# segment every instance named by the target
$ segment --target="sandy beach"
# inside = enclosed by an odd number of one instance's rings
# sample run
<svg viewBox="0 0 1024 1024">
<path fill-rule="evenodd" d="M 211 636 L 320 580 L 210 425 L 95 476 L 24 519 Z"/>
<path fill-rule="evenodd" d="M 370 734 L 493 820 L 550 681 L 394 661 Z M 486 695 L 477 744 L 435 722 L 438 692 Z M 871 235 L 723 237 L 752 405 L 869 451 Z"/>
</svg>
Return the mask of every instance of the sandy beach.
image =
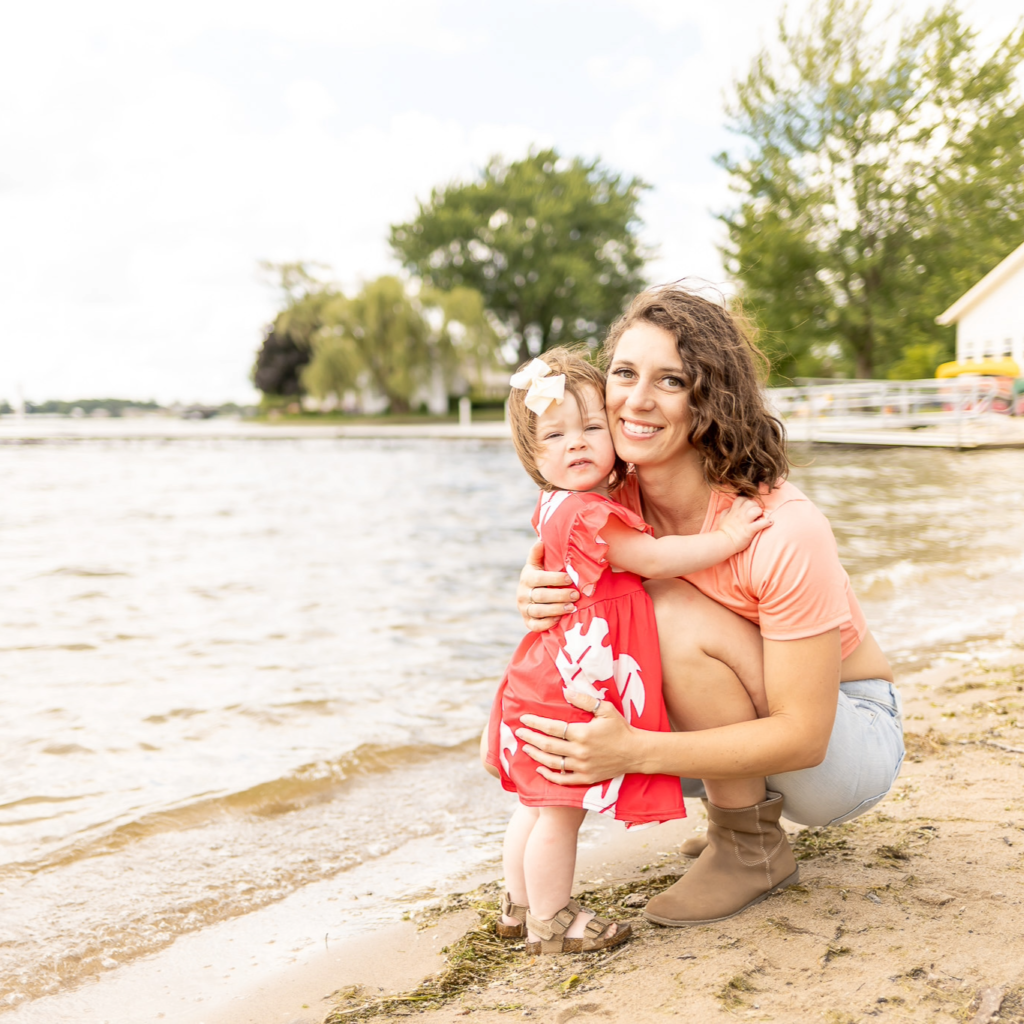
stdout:
<svg viewBox="0 0 1024 1024">
<path fill-rule="evenodd" d="M 903 678 L 908 757 L 894 791 L 881 805 L 853 823 L 826 830 L 789 828 L 800 859 L 801 883 L 733 919 L 715 925 L 675 930 L 639 923 L 637 938 L 625 947 L 602 955 L 519 959 L 484 974 L 427 1015 L 437 1024 L 473 1017 L 482 1024 L 524 1017 L 562 1023 L 575 1018 L 643 1023 L 674 1017 L 827 1022 L 1024 1020 L 1024 889 L 1024 800 L 1021 787 L 1024 749 L 1024 660 L 964 658 Z M 597 903 L 616 887 L 640 894 L 612 910 L 616 917 L 636 915 L 630 907 L 686 870 L 687 862 L 667 850 L 667 830 L 608 845 L 580 865 L 577 889 Z M 362 1019 L 372 1006 L 381 975 L 370 970 L 338 1001 L 334 1020 Z M 398 1002 L 376 1006 L 385 1014 L 406 1015 L 417 1010 Z M 271 1017 L 235 1017 L 239 1024 L 270 1024 Z M 433 927 L 451 928 L 454 914 Z M 313 1015 L 274 1020 L 315 1021 Z"/>
</svg>

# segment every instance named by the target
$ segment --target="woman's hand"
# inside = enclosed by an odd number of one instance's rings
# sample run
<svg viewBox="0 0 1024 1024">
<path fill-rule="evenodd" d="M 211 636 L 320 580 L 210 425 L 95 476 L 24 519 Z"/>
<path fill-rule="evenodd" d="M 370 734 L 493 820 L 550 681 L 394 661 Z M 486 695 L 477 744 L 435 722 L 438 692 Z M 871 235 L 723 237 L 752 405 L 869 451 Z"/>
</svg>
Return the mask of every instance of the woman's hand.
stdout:
<svg viewBox="0 0 1024 1024">
<path fill-rule="evenodd" d="M 527 563 L 522 570 L 517 591 L 517 606 L 528 629 L 534 632 L 541 632 L 554 626 L 560 617 L 575 610 L 574 602 L 579 599 L 579 591 L 572 589 L 572 580 L 566 573 L 543 571 L 543 544 L 539 539 L 530 550 Z"/>
<path fill-rule="evenodd" d="M 529 727 L 516 730 L 516 736 L 524 742 L 523 750 L 538 763 L 537 772 L 551 782 L 561 785 L 590 785 L 610 779 L 627 771 L 636 771 L 638 734 L 608 701 L 599 701 L 595 707 L 595 697 L 589 694 L 567 691 L 566 696 L 573 705 L 587 711 L 594 711 L 594 720 L 584 723 L 572 723 L 530 715 L 522 715 L 522 722 Z"/>
</svg>

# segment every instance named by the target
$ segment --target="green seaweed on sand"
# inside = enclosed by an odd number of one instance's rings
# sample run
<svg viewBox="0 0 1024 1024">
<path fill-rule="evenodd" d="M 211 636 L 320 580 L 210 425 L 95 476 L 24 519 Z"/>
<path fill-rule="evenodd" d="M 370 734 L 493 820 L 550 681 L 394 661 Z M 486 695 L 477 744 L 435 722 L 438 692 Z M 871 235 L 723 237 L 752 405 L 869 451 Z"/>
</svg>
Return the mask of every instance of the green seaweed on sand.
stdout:
<svg viewBox="0 0 1024 1024">
<path fill-rule="evenodd" d="M 445 896 L 413 915 L 418 930 L 434 927 L 440 920 L 450 914 L 470 909 L 475 910 L 480 914 L 495 912 L 502 894 L 502 887 L 497 881 L 483 884 L 470 892 L 450 894 Z"/>
<path fill-rule="evenodd" d="M 803 829 L 790 840 L 796 860 L 805 860 L 833 853 L 849 856 L 849 827 L 845 825 L 812 827 Z"/>
<path fill-rule="evenodd" d="M 443 950 L 445 961 L 441 970 L 410 991 L 393 995 L 365 997 L 357 986 L 338 992 L 339 1002 L 326 1017 L 323 1024 L 335 1024 L 433 1009 L 462 994 L 502 980 L 529 961 L 524 956 L 523 943 L 499 939 L 494 932 L 501 889 L 496 883 L 489 883 L 469 892 L 445 897 L 415 917 L 420 928 L 433 926 L 444 915 L 472 908 L 479 913 L 479 923 Z M 627 896 L 639 893 L 649 898 L 675 882 L 679 876 L 674 873 L 651 878 L 643 878 L 618 885 L 592 888 L 580 892 L 577 897 L 588 908 L 612 920 L 624 920 L 636 913 L 621 905 Z M 556 966 L 564 964 L 565 970 L 552 979 L 551 986 L 566 994 L 575 990 L 620 952 L 621 948 L 602 954 L 563 955 Z"/>
<path fill-rule="evenodd" d="M 747 973 L 736 975 L 729 979 L 715 995 L 720 1000 L 728 1011 L 736 1010 L 746 1005 L 746 996 L 757 991 Z"/>
</svg>

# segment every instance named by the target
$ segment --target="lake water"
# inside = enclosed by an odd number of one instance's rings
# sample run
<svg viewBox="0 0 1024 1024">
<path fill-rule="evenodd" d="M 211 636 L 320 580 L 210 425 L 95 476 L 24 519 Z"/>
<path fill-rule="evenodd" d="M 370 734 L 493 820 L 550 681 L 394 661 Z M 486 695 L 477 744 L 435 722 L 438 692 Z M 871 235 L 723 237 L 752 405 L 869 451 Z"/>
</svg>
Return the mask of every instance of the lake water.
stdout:
<svg viewBox="0 0 1024 1024">
<path fill-rule="evenodd" d="M 503 666 L 522 632 L 513 604 L 515 580 L 532 535 L 529 522 L 536 494 L 507 443 L 463 441 L 112 441 L 0 445 L 0 958 L 0 1008 L 60 990 L 173 943 L 179 936 L 268 905 L 311 883 L 332 879 L 343 895 L 357 865 L 363 913 L 424 895 L 433 860 L 411 887 L 387 872 L 388 857 L 428 839 L 439 878 L 496 860 L 509 800 L 477 767 L 474 746 Z M 818 448 L 794 452 L 803 465 L 792 477 L 828 515 L 871 627 L 898 666 L 916 667 L 941 652 L 1007 647 L 1024 639 L 1024 453 Z"/>
</svg>

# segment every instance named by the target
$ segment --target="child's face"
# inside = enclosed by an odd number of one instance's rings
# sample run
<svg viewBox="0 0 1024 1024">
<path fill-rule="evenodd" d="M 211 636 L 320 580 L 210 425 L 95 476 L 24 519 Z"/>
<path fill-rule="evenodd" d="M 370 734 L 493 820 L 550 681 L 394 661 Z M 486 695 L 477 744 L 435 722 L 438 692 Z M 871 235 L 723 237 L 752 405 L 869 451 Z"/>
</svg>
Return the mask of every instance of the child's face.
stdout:
<svg viewBox="0 0 1024 1024">
<path fill-rule="evenodd" d="M 604 407 L 604 396 L 595 388 L 589 387 L 583 390 L 583 406 L 567 391 L 561 404 L 552 402 L 535 423 L 536 436 L 542 448 L 537 456 L 537 467 L 544 479 L 560 489 L 576 491 L 590 491 L 605 483 L 615 465 L 615 455 Z"/>
</svg>

